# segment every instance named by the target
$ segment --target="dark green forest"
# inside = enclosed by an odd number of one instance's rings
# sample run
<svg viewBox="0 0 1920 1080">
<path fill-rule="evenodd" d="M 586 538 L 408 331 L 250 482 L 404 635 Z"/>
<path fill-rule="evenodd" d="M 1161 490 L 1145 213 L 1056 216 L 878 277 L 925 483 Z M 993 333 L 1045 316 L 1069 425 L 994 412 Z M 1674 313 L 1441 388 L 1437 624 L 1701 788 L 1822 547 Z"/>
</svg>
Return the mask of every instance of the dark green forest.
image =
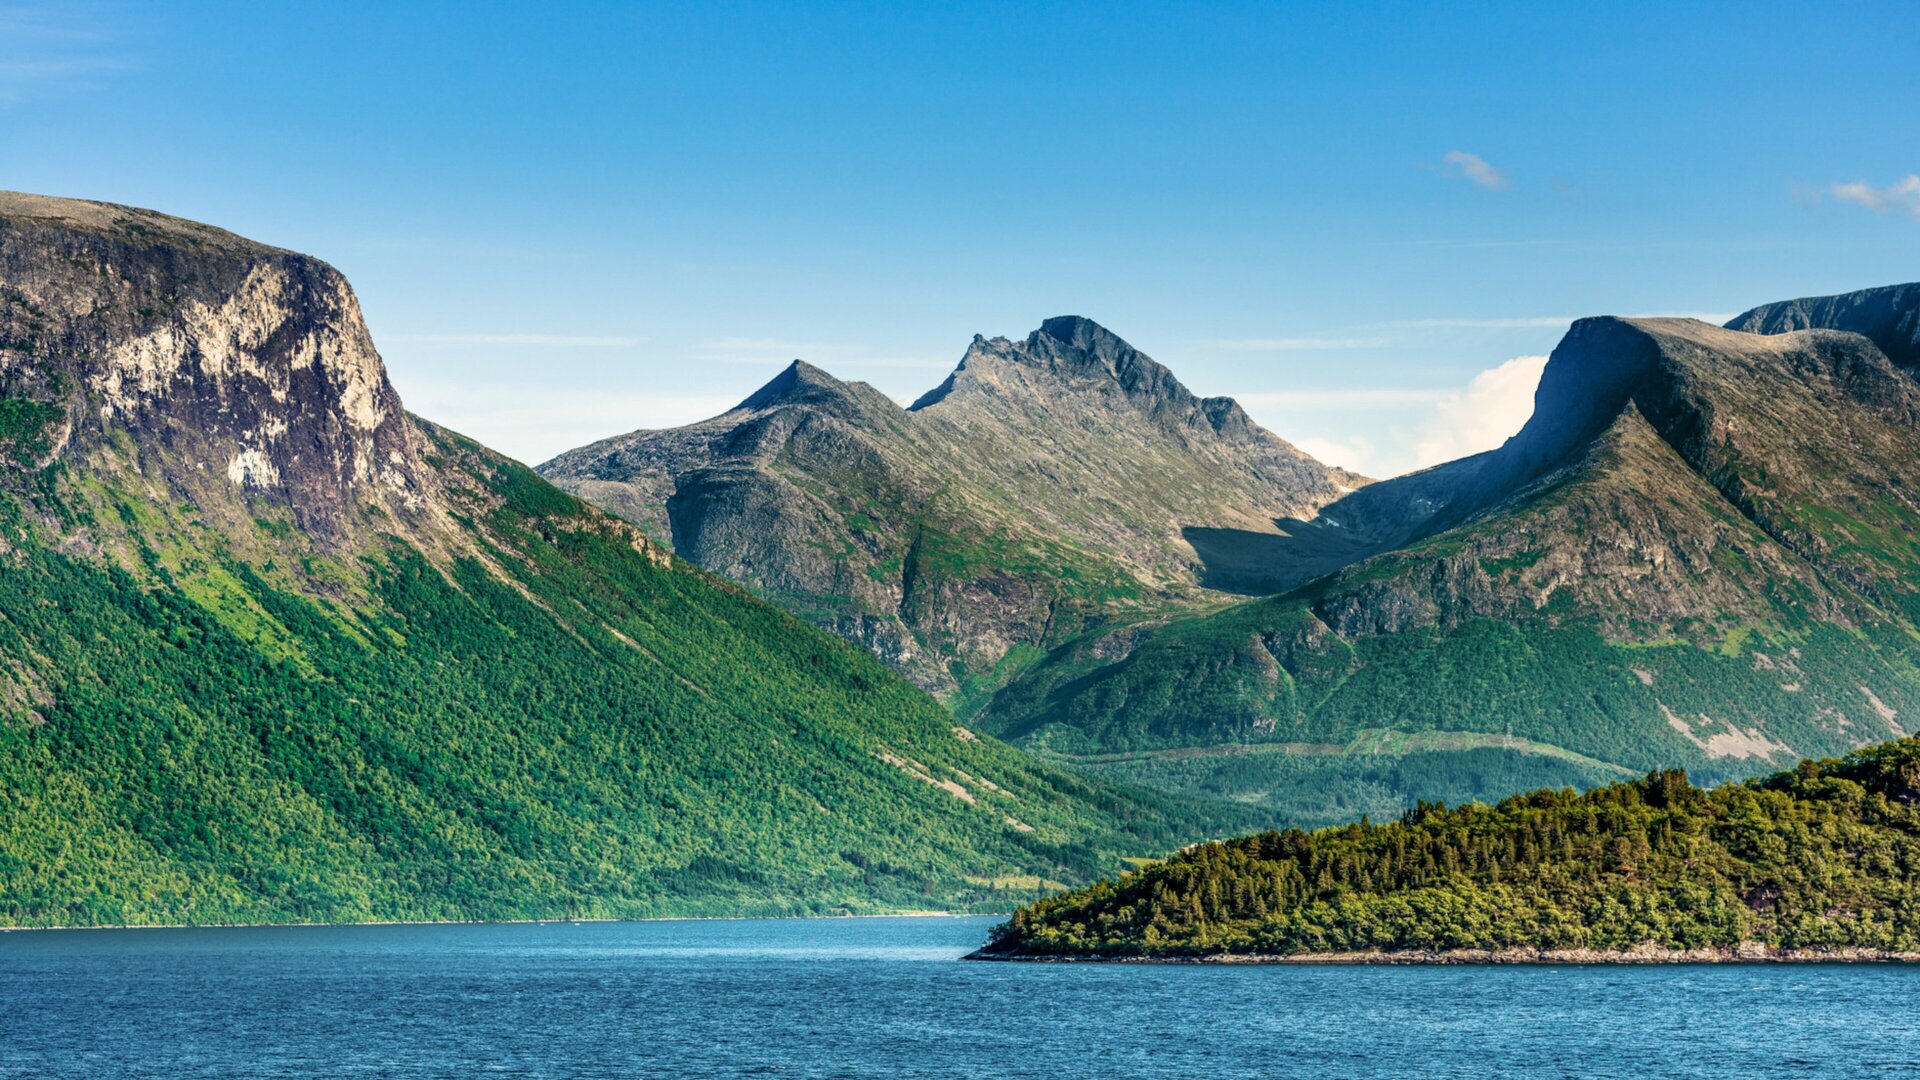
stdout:
<svg viewBox="0 0 1920 1080">
<path fill-rule="evenodd" d="M 1809 711 L 1807 700 L 1817 695 L 1845 714 L 1875 716 L 1863 684 L 1895 711 L 1920 710 L 1914 638 L 1898 625 L 1844 628 L 1804 618 L 1794 625 L 1742 633 L 1716 649 L 1676 640 L 1635 643 L 1610 640 L 1591 620 L 1569 619 L 1559 625 L 1480 619 L 1346 642 L 1332 638 L 1321 653 L 1297 652 L 1297 671 L 1277 670 L 1261 638 L 1288 636 L 1306 616 L 1310 591 L 1295 594 L 1252 602 L 1210 617 L 1172 622 L 1123 661 L 1101 669 L 1079 648 L 1060 649 L 1002 695 L 981 721 L 1004 738 L 1075 756 L 1226 743 L 1348 743 L 1358 732 L 1383 729 L 1514 735 L 1638 772 L 1682 762 L 1708 780 L 1741 779 L 1767 769 L 1766 760 L 1712 757 L 1661 717 L 1663 706 L 1690 720 L 1698 738 L 1730 729 L 1700 721 L 1701 715 L 1736 716 L 1784 744 L 1826 754 L 1845 750 L 1850 737 Z M 1788 677 L 1773 666 L 1789 655 L 1794 668 Z"/>
<path fill-rule="evenodd" d="M 1388 824 L 1363 822 L 1308 832 L 1289 830 L 1196 845 L 1165 861 L 1021 909 L 993 933 L 989 955 L 1158 957 L 1414 950 L 1725 948 L 1749 941 L 1787 949 L 1861 948 L 1920 954 L 1920 739 L 1911 737 L 1749 781 L 1702 790 L 1676 770 L 1587 791 L 1541 790 L 1486 805 L 1419 804 Z"/>
<path fill-rule="evenodd" d="M 43 925 L 541 918 L 1005 908 L 1202 836 L 1251 827 L 1247 813 L 1093 783 L 955 727 L 950 715 L 872 658 L 700 572 L 636 547 L 637 535 L 513 464 L 437 430 L 444 476 L 467 491 L 471 545 L 459 558 L 431 557 L 394 537 L 350 568 L 363 589 L 329 597 L 286 585 L 332 573 L 301 555 L 250 564 L 213 537 L 195 551 L 162 550 L 153 508 L 98 477 L 77 484 L 51 470 L 4 500 L 0 627 L 0 924 Z M 60 551 L 56 531 L 126 529 L 142 567 Z M 295 548 L 285 525 L 263 516 L 263 542 Z"/>
<path fill-rule="evenodd" d="M 1496 745 L 1445 749 L 1446 732 L 1411 735 L 1374 730 L 1346 745 L 1313 746 L 1307 753 L 1260 745 L 1232 748 L 1243 752 L 1225 754 L 1158 751 L 1066 759 L 1082 773 L 1123 783 L 1239 801 L 1259 808 L 1271 823 L 1309 829 L 1368 817 L 1387 820 L 1419 801 L 1496 801 L 1513 793 L 1539 787 L 1591 787 L 1633 775 L 1623 769 L 1598 762 Z M 1384 751 L 1370 751 L 1368 743 L 1388 743 Z"/>
</svg>

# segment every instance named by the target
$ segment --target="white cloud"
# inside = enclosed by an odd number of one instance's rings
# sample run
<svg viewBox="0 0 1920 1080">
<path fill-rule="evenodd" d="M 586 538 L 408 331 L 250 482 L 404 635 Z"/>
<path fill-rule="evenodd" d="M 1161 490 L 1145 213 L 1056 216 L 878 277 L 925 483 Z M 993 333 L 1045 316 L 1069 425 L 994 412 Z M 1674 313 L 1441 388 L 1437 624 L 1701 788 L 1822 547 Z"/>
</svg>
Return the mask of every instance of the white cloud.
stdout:
<svg viewBox="0 0 1920 1080">
<path fill-rule="evenodd" d="M 709 350 L 731 353 L 744 352 L 754 352 L 780 354 L 799 354 L 824 355 L 860 348 L 828 344 L 800 342 L 780 339 L 729 337 L 704 342 L 703 347 Z"/>
<path fill-rule="evenodd" d="M 1478 155 L 1458 150 L 1449 150 L 1443 158 L 1442 171 L 1446 175 L 1464 178 L 1487 190 L 1502 190 L 1510 186 L 1510 179 L 1504 171 L 1494 166 Z"/>
<path fill-rule="evenodd" d="M 1332 438 L 1309 435 L 1291 440 L 1296 447 L 1323 463 L 1348 469 L 1366 476 L 1378 477 L 1381 464 L 1376 446 L 1364 436 L 1352 436 Z"/>
<path fill-rule="evenodd" d="M 107 17 L 85 5 L 0 5 L 0 106 L 12 105 L 66 91 L 96 89 L 100 78 L 126 69 L 126 62 L 108 52 L 116 35 L 109 30 Z"/>
<path fill-rule="evenodd" d="M 1909 174 L 1889 186 L 1877 188 L 1864 182 L 1838 183 L 1829 186 L 1829 194 L 1838 201 L 1854 204 L 1880 214 L 1898 212 L 1910 217 L 1920 218 L 1920 174 Z"/>
<path fill-rule="evenodd" d="M 1478 373 L 1462 388 L 1362 387 L 1241 393 L 1234 397 L 1264 419 L 1263 423 L 1317 459 L 1381 479 L 1495 448 L 1518 431 L 1531 414 L 1533 396 L 1547 357 L 1524 355 Z"/>
<path fill-rule="evenodd" d="M 1548 357 L 1544 356 L 1522 356 L 1475 375 L 1464 390 L 1447 395 L 1433 405 L 1432 413 L 1421 429 L 1414 448 L 1415 468 L 1422 468 L 1494 448 L 1519 431 L 1532 413 L 1534 394 Z"/>
<path fill-rule="evenodd" d="M 842 361 L 846 366 L 858 368 L 926 369 L 949 370 L 957 366 L 958 361 L 949 359 L 901 357 L 874 357 L 872 358 L 855 358 Z"/>
<path fill-rule="evenodd" d="M 867 346 L 800 342 L 775 339 L 725 338 L 703 342 L 694 359 L 706 362 L 747 366 L 781 366 L 798 357 L 823 367 L 947 369 L 953 366 L 953 360 L 873 355 Z M 643 337 L 616 335 L 577 335 L 523 332 L 487 333 L 392 334 L 383 336 L 382 341 L 434 347 L 512 348 L 634 348 L 659 345 Z"/>
<path fill-rule="evenodd" d="M 1212 347 L 1229 351 L 1273 352 L 1286 351 L 1340 350 L 1382 348 L 1393 344 L 1389 340 L 1382 338 L 1297 338 L 1222 340 L 1209 343 Z"/>
<path fill-rule="evenodd" d="M 1395 321 L 1388 326 L 1406 329 L 1527 329 L 1566 328 L 1583 316 L 1560 315 L 1498 318 L 1433 318 Z M 1624 316 L 1630 318 L 1654 318 L 1658 317 L 1691 318 L 1709 322 L 1723 323 L 1739 312 L 1668 312 L 1664 313 L 1647 313 Z"/>
</svg>

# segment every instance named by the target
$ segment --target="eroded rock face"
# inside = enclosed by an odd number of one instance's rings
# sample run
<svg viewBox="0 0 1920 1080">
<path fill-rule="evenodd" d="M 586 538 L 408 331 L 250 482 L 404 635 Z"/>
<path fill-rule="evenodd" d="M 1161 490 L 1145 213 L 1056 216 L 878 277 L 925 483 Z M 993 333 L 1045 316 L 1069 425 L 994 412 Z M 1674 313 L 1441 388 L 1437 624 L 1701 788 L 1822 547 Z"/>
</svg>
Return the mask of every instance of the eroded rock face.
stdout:
<svg viewBox="0 0 1920 1080">
<path fill-rule="evenodd" d="M 0 193 L 0 340 L 0 396 L 57 410 L 44 462 L 66 455 L 117 454 L 131 446 L 141 470 L 174 484 L 182 496 L 265 500 L 288 508 L 296 525 L 323 543 L 347 545 L 365 528 L 370 506 L 405 526 L 426 523 L 432 493 L 419 464 L 418 440 L 369 337 L 352 289 L 337 271 L 318 260 L 261 245 L 206 226 L 123 206 Z"/>
<path fill-rule="evenodd" d="M 1454 626 L 1469 619 L 1499 617 L 1508 604 L 1497 594 L 1479 558 L 1461 554 L 1434 560 L 1419 577 L 1367 582 L 1324 598 L 1313 609 L 1326 626 L 1346 637 L 1400 633 L 1435 624 Z"/>
<path fill-rule="evenodd" d="M 1229 399 L 1195 397 L 1165 368 L 1089 319 L 1053 318 L 1022 340 L 976 337 L 951 376 L 907 409 L 865 384 L 843 382 L 799 360 L 726 415 L 686 428 L 621 436 L 562 455 L 540 468 L 556 484 L 672 538 L 676 551 L 869 648 L 931 690 L 948 690 L 986 675 L 1014 646 L 1048 647 L 1095 626 L 1207 601 L 1207 587 L 1240 587 L 1209 573 L 1214 552 L 1247 536 L 1279 539 L 1286 519 L 1302 517 L 1366 481 L 1323 465 L 1256 425 Z"/>
</svg>

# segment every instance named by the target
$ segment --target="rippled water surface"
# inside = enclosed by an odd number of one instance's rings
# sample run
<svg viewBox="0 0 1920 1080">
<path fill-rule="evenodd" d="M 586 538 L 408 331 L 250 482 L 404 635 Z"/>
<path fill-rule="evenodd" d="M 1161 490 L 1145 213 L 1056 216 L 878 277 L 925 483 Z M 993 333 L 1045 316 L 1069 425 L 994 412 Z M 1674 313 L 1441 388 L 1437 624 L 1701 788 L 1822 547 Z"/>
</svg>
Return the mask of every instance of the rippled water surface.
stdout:
<svg viewBox="0 0 1920 1080">
<path fill-rule="evenodd" d="M 0 935 L 0 1076 L 587 1076 L 996 1077 L 1839 1076 L 1920 1074 L 1920 970 L 1889 966 L 1418 968 L 984 964 L 959 962 L 991 926 L 992 919 L 860 919 L 462 926 L 19 932 Z"/>
</svg>

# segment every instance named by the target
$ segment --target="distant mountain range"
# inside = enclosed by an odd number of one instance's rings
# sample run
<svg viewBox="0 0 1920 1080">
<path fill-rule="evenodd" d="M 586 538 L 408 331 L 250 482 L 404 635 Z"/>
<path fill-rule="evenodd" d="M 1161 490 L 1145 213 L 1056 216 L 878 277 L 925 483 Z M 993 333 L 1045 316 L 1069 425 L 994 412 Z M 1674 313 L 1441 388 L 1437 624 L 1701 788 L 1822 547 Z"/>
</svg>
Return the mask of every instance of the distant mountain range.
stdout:
<svg viewBox="0 0 1920 1080">
<path fill-rule="evenodd" d="M 519 465 L 403 410 L 343 276 L 322 262 L 174 217 L 108 204 L 0 193 L 0 924 L 329 921 L 773 913 L 985 907 L 992 909 L 1253 819 L 1236 807 L 1118 790 L 1045 764 L 961 725 L 931 699 L 866 655 L 676 558 L 638 528 L 586 506 Z"/>
<path fill-rule="evenodd" d="M 538 468 L 551 481 L 667 538 L 677 552 L 872 650 L 926 688 L 952 695 L 964 713 L 968 698 L 996 688 L 1021 664 L 1096 627 L 1228 601 L 1221 589 L 1263 593 L 1273 586 L 1259 566 L 1240 559 L 1245 537 L 1278 538 L 1280 520 L 1310 514 L 1365 481 L 1322 464 L 1253 423 L 1232 399 L 1196 397 L 1156 362 L 1088 319 L 1051 318 L 1022 341 L 977 337 L 947 380 L 905 409 L 865 383 L 845 383 L 799 360 L 730 412 L 690 427 L 623 435 L 571 451 Z"/>
<path fill-rule="evenodd" d="M 1377 484 L 1319 463 L 1084 318 L 1052 318 L 1022 341 L 976 338 L 952 376 L 909 408 L 798 361 L 735 409 L 700 425 L 603 440 L 530 470 L 404 411 L 343 277 L 325 263 L 188 221 L 109 204 L 0 193 L 0 924 L 526 917 L 949 908 L 999 909 L 1221 832 L 1394 816 L 1414 801 L 1484 799 L 1683 766 L 1705 780 L 1742 777 L 1908 733 L 1920 707 L 1920 285 L 1766 305 L 1720 328 L 1692 320 L 1595 318 L 1575 323 L 1546 366 L 1528 425 L 1499 449 Z"/>
<path fill-rule="evenodd" d="M 974 725 L 1095 772 L 1258 803 L 1300 822 L 1389 813 L 1415 798 L 1489 797 L 1535 784 L 1594 783 L 1653 767 L 1683 765 L 1715 779 L 1902 734 L 1920 713 L 1920 514 L 1916 502 L 1920 285 L 1763 306 L 1721 328 L 1691 320 L 1595 318 L 1575 323 L 1547 365 L 1529 424 L 1502 448 L 1373 485 L 1318 464 L 1250 423 L 1230 401 L 1193 398 L 1163 369 L 1085 319 L 1052 319 L 1023 343 L 977 340 L 953 378 L 909 409 L 799 364 L 729 414 L 687 429 L 638 433 L 566 454 L 542 469 L 569 489 L 671 533 L 680 552 L 869 647 L 952 698 Z M 1274 595 L 1229 605 L 1219 588 Z"/>
</svg>

